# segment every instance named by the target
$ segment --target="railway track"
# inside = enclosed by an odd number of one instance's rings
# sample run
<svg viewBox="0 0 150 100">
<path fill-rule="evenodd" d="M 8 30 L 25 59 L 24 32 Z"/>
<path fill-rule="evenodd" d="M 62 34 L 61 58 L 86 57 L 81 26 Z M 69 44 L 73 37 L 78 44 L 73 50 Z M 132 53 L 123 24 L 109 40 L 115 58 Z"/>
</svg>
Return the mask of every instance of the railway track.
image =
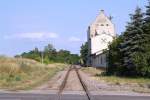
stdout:
<svg viewBox="0 0 150 100">
<path fill-rule="evenodd" d="M 59 100 L 61 100 L 61 97 L 67 83 L 67 81 L 71 71 L 75 70 L 77 76 L 79 80 L 84 92 L 85 92 L 87 99 L 88 100 L 92 100 L 90 98 L 90 94 L 87 87 L 80 74 L 79 71 L 80 68 L 76 68 L 78 67 L 74 65 L 71 65 L 68 70 L 63 81 L 62 82 L 62 83 L 59 88 L 58 94 L 59 98 Z"/>
</svg>

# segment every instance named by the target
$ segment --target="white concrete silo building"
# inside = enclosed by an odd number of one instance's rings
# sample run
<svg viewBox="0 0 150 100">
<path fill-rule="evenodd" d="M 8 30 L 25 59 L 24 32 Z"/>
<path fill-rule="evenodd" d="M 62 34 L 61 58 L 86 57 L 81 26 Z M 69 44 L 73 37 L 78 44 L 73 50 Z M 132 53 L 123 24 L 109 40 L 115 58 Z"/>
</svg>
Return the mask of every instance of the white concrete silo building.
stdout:
<svg viewBox="0 0 150 100">
<path fill-rule="evenodd" d="M 88 33 L 87 37 L 88 37 L 88 64 L 89 66 L 98 67 L 106 67 L 107 65 L 106 59 L 106 55 L 103 51 L 108 49 L 108 44 L 113 41 L 114 37 L 116 37 L 116 33 L 114 24 L 112 23 L 110 18 L 109 18 L 105 15 L 104 10 L 101 10 L 99 14 L 93 23 L 88 27 L 88 32 L 86 33 Z"/>
</svg>

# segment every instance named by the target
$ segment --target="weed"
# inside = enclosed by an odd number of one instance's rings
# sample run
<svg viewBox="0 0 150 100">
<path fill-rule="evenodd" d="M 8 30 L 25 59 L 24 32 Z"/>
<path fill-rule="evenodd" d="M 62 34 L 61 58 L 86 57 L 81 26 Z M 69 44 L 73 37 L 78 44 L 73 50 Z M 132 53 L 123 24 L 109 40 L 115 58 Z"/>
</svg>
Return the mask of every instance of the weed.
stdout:
<svg viewBox="0 0 150 100">
<path fill-rule="evenodd" d="M 64 64 L 52 64 L 47 66 L 47 65 L 40 64 L 40 63 L 33 60 L 26 59 L 20 58 L 12 58 L 4 57 L 0 56 L 0 88 L 11 89 L 30 89 L 37 85 L 42 83 L 47 80 L 59 71 L 64 69 L 67 66 Z M 54 67 L 49 67 L 49 66 L 53 66 Z"/>
</svg>

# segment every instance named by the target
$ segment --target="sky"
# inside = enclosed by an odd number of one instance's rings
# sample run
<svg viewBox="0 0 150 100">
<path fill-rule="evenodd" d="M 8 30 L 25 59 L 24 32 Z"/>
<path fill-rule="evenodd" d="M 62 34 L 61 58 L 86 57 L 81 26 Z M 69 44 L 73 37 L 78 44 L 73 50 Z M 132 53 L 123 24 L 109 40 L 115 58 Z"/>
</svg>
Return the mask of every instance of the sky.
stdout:
<svg viewBox="0 0 150 100">
<path fill-rule="evenodd" d="M 104 10 L 107 16 L 113 16 L 113 20 L 112 20 L 116 27 L 117 34 L 119 34 L 125 30 L 126 23 L 129 21 L 129 14 L 133 13 L 136 7 L 139 6 L 145 11 L 145 5 L 147 5 L 147 0 L 0 0 L 0 55 L 14 56 L 14 55 L 31 50 L 37 47 L 41 50 L 49 43 L 53 44 L 57 50 L 64 49 L 71 51 L 73 53 L 78 53 L 79 55 L 80 50 L 80 46 L 86 41 L 87 37 L 87 27 L 91 24 L 102 9 Z"/>
</svg>

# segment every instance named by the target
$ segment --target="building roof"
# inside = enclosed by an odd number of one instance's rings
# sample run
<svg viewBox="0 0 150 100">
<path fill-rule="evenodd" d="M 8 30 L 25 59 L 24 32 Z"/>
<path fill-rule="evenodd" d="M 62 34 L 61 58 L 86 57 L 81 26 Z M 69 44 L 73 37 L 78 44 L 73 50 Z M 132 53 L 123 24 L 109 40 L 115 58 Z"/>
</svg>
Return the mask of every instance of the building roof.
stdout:
<svg viewBox="0 0 150 100">
<path fill-rule="evenodd" d="M 111 23 L 112 24 L 111 20 L 107 17 L 104 11 L 105 10 L 101 10 L 97 17 L 96 18 L 93 23 L 92 22 L 90 26 L 98 23 L 103 23 L 101 24 L 106 23 Z"/>
</svg>

